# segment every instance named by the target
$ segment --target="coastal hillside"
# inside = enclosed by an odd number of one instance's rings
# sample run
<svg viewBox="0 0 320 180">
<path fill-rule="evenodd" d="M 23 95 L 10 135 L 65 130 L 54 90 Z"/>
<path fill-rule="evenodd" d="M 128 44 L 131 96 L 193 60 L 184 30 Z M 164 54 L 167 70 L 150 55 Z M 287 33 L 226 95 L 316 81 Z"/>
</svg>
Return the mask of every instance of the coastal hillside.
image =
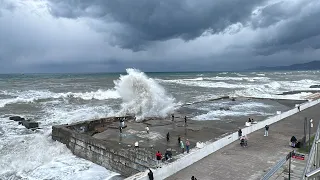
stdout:
<svg viewBox="0 0 320 180">
<path fill-rule="evenodd" d="M 313 61 L 305 63 L 294 64 L 287 66 L 278 66 L 270 67 L 262 66 L 251 69 L 250 70 L 268 71 L 289 71 L 306 70 L 320 70 L 320 61 Z"/>
</svg>

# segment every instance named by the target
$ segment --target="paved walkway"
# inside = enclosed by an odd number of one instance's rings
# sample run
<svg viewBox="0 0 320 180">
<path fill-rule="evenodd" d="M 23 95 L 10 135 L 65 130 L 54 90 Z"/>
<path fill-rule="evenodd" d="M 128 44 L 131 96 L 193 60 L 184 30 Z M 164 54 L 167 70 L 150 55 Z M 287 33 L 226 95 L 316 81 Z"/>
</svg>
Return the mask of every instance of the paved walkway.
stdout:
<svg viewBox="0 0 320 180">
<path fill-rule="evenodd" d="M 293 149 L 289 145 L 289 141 L 292 135 L 296 136 L 299 140 L 303 135 L 303 125 L 305 117 L 312 118 L 317 122 L 320 118 L 320 105 L 317 105 L 280 121 L 274 124 L 270 125 L 269 134 L 268 138 L 263 136 L 265 130 L 260 130 L 250 134 L 248 137 L 248 147 L 244 148 L 240 147 L 239 142 L 235 142 L 227 146 L 199 161 L 166 179 L 169 180 L 187 180 L 191 179 L 191 176 L 195 176 L 199 180 L 209 180 L 216 179 L 220 180 L 225 179 L 250 180 L 259 179 L 277 162 Z M 312 133 L 316 130 L 317 124 L 314 124 L 314 127 Z"/>
</svg>

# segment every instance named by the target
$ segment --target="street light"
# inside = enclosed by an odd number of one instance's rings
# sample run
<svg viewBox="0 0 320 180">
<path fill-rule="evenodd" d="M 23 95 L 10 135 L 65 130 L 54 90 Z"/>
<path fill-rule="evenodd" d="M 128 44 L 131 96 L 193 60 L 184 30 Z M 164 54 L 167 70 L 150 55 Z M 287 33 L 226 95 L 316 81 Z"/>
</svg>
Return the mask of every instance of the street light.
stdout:
<svg viewBox="0 0 320 180">
<path fill-rule="evenodd" d="M 309 153 L 311 149 L 310 144 L 311 128 L 313 127 L 313 122 L 312 124 L 313 120 L 314 119 L 310 119 L 309 123 L 310 121 L 309 126 Z"/>
</svg>

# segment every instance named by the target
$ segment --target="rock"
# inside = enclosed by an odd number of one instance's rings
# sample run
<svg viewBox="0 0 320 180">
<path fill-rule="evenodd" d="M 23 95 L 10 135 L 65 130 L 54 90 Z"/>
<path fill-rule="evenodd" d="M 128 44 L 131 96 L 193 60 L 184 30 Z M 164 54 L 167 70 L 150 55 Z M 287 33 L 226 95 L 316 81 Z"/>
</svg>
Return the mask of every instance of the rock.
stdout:
<svg viewBox="0 0 320 180">
<path fill-rule="evenodd" d="M 228 107 L 220 107 L 220 110 L 230 110 L 230 108 Z"/>
<path fill-rule="evenodd" d="M 22 125 L 26 127 L 28 129 L 38 128 L 39 127 L 39 123 L 34 121 L 26 120 L 24 121 L 22 121 Z"/>
<path fill-rule="evenodd" d="M 21 116 L 13 116 L 9 117 L 9 120 L 19 121 L 23 121 L 26 119 L 19 117 Z"/>
<path fill-rule="evenodd" d="M 308 88 L 320 88 L 320 85 L 312 85 Z"/>
</svg>

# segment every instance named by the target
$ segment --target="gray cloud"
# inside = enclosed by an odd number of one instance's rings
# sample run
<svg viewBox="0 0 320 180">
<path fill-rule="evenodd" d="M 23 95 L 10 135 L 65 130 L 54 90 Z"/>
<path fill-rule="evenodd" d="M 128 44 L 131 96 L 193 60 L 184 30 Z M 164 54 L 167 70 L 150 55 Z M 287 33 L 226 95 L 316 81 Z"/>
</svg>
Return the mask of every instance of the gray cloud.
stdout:
<svg viewBox="0 0 320 180">
<path fill-rule="evenodd" d="M 184 0 L 159 1 L 151 0 L 139 0 L 135 1 L 119 0 L 110 1 L 98 0 L 87 1 L 83 0 L 73 1 L 51 0 L 47 1 L 0 0 L 0 72 L 83 72 L 106 71 L 122 71 L 126 68 L 133 67 L 146 71 L 154 71 L 239 70 L 262 65 L 289 64 L 317 60 L 320 55 L 320 23 L 317 19 L 320 14 L 320 1 L 316 0 L 234 0 L 202 0 L 198 1 Z"/>
<path fill-rule="evenodd" d="M 319 44 L 316 37 L 320 35 L 320 22 L 318 19 L 320 16 L 320 2 L 316 0 L 309 0 L 305 1 L 298 1 L 294 3 L 290 1 L 284 1 L 267 6 L 259 11 L 260 13 L 256 19 L 260 19 L 258 25 L 257 20 L 252 21 L 253 27 L 260 28 L 266 28 L 259 40 L 260 42 L 256 44 L 255 49 L 260 53 L 266 55 L 278 52 L 284 50 L 293 50 L 293 51 L 306 48 L 312 48 L 319 49 L 318 43 Z"/>
<path fill-rule="evenodd" d="M 202 0 L 198 1 L 184 0 L 170 0 L 166 1 L 152 0 L 138 0 L 134 1 L 120 0 L 113 1 L 97 0 L 81 0 L 77 1 L 67 0 L 50 0 L 50 5 L 52 14 L 58 17 L 66 17 L 71 18 L 86 17 L 97 18 L 108 23 L 114 21 L 120 23 L 122 28 L 113 34 L 118 38 L 120 45 L 126 48 L 134 48 L 149 41 L 160 41 L 178 37 L 187 40 L 193 39 L 200 36 L 204 32 L 209 30 L 214 33 L 223 31 L 227 27 L 232 24 L 239 22 L 246 22 L 254 8 L 259 4 L 263 3 L 266 0 L 235 0 L 231 1 L 225 0 Z"/>
</svg>

